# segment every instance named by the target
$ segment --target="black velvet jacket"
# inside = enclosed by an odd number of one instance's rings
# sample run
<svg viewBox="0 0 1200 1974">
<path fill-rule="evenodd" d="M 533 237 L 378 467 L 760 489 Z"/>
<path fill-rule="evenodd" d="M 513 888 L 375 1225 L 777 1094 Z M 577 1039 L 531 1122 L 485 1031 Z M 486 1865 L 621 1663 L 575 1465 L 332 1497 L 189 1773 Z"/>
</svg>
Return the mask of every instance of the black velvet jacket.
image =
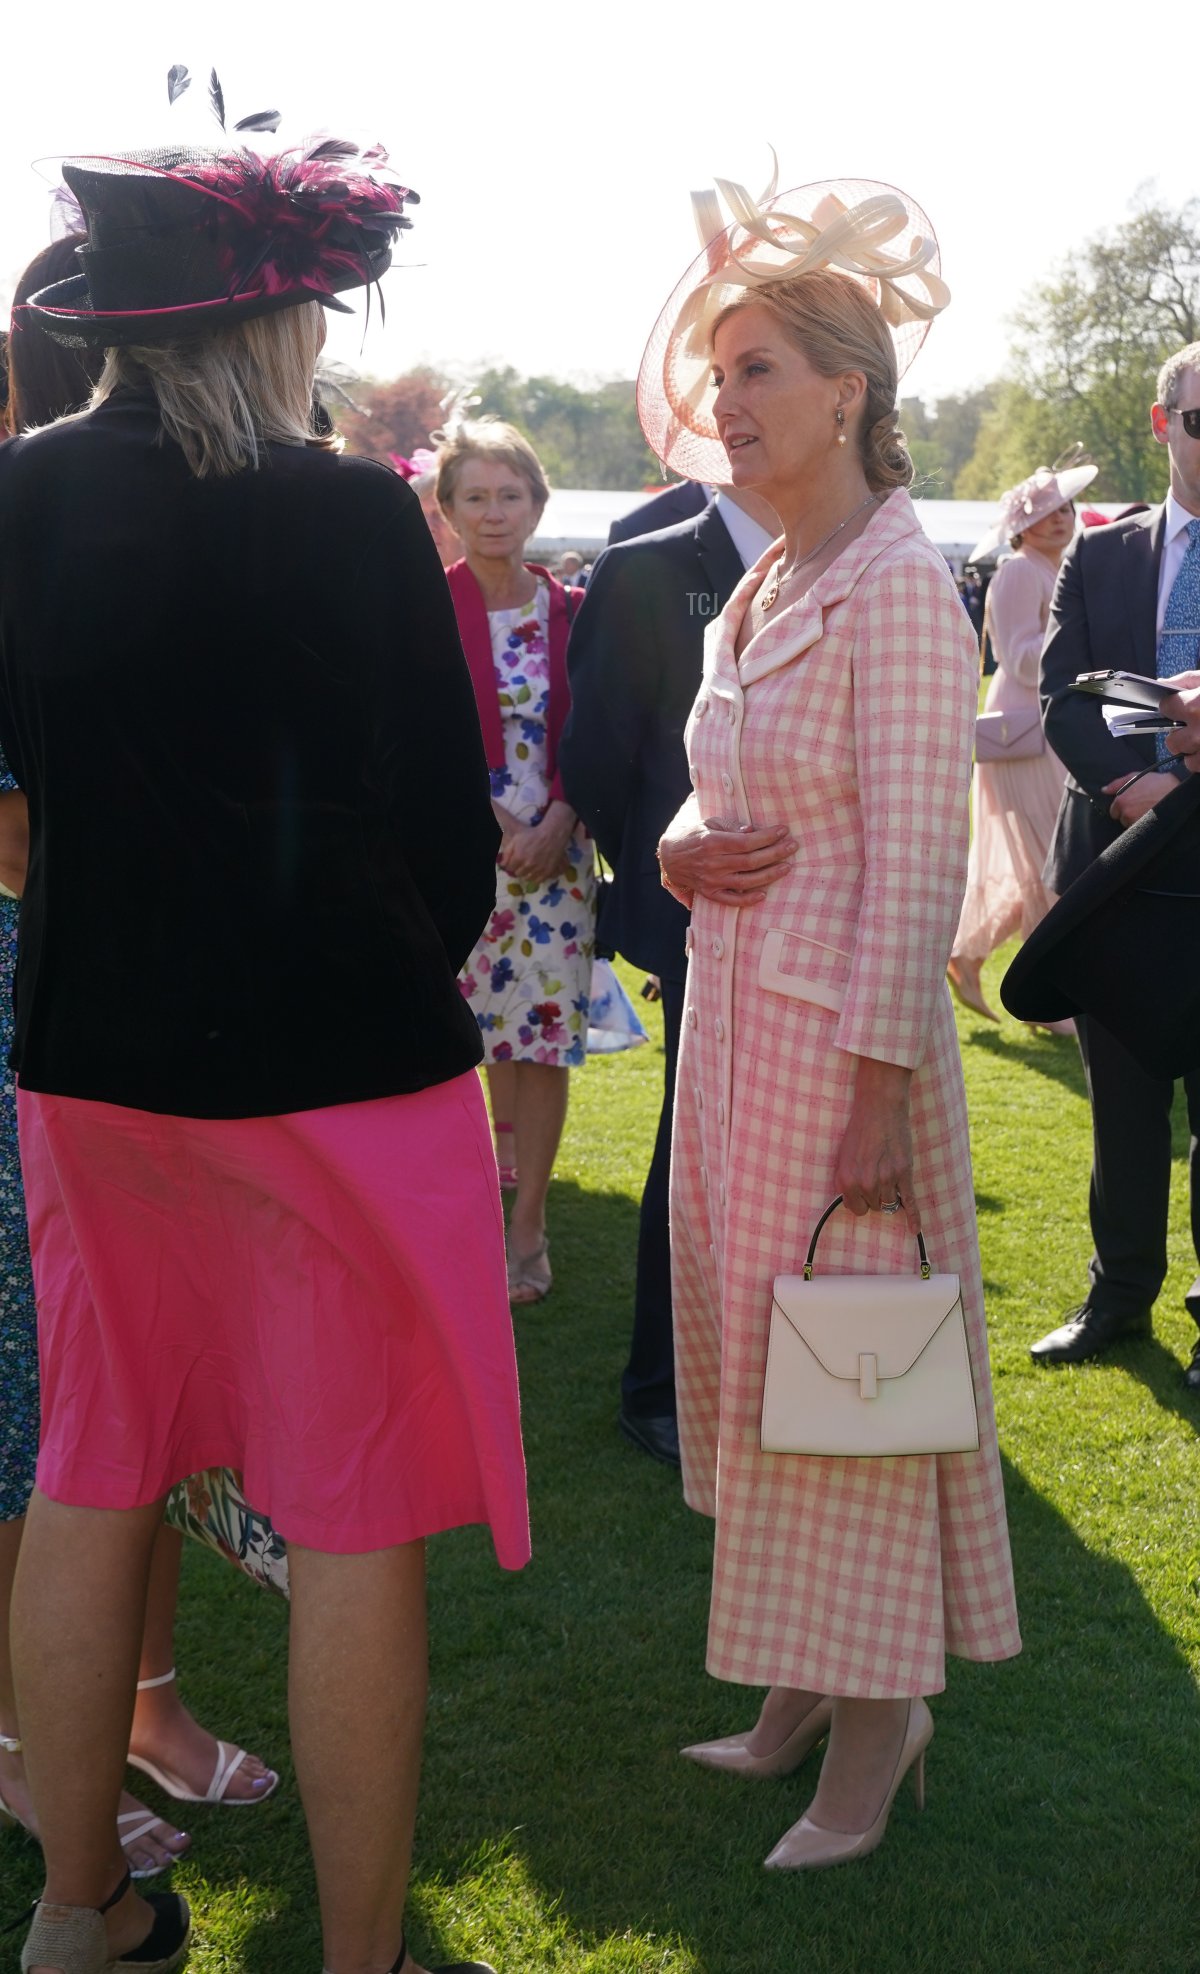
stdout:
<svg viewBox="0 0 1200 1974">
<path fill-rule="evenodd" d="M 0 447 L 0 745 L 30 802 L 32 851 L 20 925 L 13 1066 L 27 1089 L 203 1118 L 270 1115 L 411 1091 L 454 1077 L 480 1060 L 479 1031 L 454 979 L 494 907 L 497 836 L 475 703 L 448 591 L 419 504 L 400 479 L 374 462 L 271 444 L 259 469 L 200 481 L 172 443 L 159 443 L 154 400 L 129 393 L 88 416 Z"/>
</svg>

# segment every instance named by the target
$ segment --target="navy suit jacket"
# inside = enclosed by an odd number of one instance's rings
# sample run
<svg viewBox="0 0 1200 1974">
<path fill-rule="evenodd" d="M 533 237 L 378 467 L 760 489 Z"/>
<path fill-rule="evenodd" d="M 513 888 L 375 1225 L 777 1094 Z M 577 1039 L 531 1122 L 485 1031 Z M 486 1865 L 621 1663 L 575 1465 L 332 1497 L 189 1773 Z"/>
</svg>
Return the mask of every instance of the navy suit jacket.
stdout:
<svg viewBox="0 0 1200 1974">
<path fill-rule="evenodd" d="M 1115 739 L 1108 733 L 1098 699 L 1067 690 L 1072 680 L 1084 671 L 1119 669 L 1155 676 L 1157 600 L 1166 511 L 1160 507 L 1077 535 L 1063 559 L 1051 606 L 1049 627 L 1041 663 L 1040 691 L 1047 742 L 1069 771 L 1045 871 L 1047 885 L 1061 894 L 1123 830 L 1108 814 L 1111 798 L 1100 793 L 1108 782 L 1153 764 L 1156 750 L 1153 737 Z"/>
<path fill-rule="evenodd" d="M 608 537 L 609 546 L 661 531 L 700 514 L 708 504 L 708 495 L 700 482 L 687 481 L 670 487 L 637 506 L 626 515 L 611 524 Z"/>
<path fill-rule="evenodd" d="M 649 972 L 682 981 L 688 913 L 662 886 L 655 852 L 661 833 L 692 791 L 682 735 L 701 681 L 704 631 L 724 606 L 744 573 L 741 557 L 713 502 L 691 521 L 608 549 L 599 557 L 572 629 L 567 655 L 573 705 L 560 743 L 559 766 L 567 799 L 583 818 L 616 875 L 603 889 L 599 940 Z"/>
</svg>

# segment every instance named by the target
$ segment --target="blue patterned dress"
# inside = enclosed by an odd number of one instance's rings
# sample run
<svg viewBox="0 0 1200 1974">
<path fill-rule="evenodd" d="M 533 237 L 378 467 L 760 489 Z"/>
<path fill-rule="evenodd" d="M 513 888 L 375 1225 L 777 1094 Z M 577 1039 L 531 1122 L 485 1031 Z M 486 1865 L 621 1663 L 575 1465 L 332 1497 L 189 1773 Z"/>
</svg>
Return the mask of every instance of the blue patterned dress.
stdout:
<svg viewBox="0 0 1200 1974">
<path fill-rule="evenodd" d="M 12 1039 L 12 992 L 16 958 L 18 904 L 0 893 L 0 1522 L 23 1515 L 33 1486 L 39 1431 L 38 1373 L 35 1310 L 25 1206 L 18 1147 L 14 1081 L 6 1062 Z M 17 787 L 0 755 L 0 793 Z"/>
<path fill-rule="evenodd" d="M 528 884 L 497 867 L 497 903 L 490 922 L 460 976 L 460 986 L 480 1024 L 487 1063 L 529 1061 L 556 1067 L 579 1067 L 585 1062 L 596 909 L 594 850 L 583 826 L 579 824 L 567 847 L 564 871 L 550 881 Z M 549 592 L 541 581 L 529 604 L 489 613 L 495 675 L 505 743 L 505 767 L 492 772 L 492 797 L 525 824 L 537 823 L 551 799 L 546 771 L 546 717 L 549 698 Z"/>
</svg>

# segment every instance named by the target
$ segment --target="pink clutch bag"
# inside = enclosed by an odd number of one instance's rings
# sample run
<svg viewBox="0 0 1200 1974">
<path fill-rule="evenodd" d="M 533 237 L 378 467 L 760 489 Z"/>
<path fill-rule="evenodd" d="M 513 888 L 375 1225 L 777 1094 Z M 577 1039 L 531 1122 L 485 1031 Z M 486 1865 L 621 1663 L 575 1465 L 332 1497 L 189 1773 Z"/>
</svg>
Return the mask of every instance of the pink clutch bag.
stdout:
<svg viewBox="0 0 1200 1974">
<path fill-rule="evenodd" d="M 975 759 L 980 763 L 1017 761 L 1039 755 L 1045 751 L 1045 741 L 1039 710 L 1031 709 L 1017 712 L 986 712 L 977 717 L 975 731 Z"/>
</svg>

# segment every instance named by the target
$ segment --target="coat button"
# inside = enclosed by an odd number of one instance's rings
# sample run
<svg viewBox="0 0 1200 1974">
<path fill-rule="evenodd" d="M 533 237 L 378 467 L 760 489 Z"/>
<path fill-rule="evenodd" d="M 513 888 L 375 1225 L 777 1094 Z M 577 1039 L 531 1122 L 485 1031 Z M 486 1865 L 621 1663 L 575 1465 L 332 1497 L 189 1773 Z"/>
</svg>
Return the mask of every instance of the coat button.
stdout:
<svg viewBox="0 0 1200 1974">
<path fill-rule="evenodd" d="M 732 778 L 728 773 L 722 773 L 720 780 L 723 791 L 728 794 L 732 793 L 734 785 Z"/>
<path fill-rule="evenodd" d="M 723 1207 L 726 1203 L 726 1189 L 723 1183 L 719 1187 L 719 1202 Z"/>
<path fill-rule="evenodd" d="M 718 1042 L 723 1042 L 725 1038 L 726 1030 L 724 1022 L 721 1017 L 717 1017 L 714 1026 L 714 1031 Z"/>
<path fill-rule="evenodd" d="M 690 1007 L 686 1013 L 686 1022 L 689 1028 L 696 1029 L 698 1022 L 698 1017 L 695 1009 Z"/>
<path fill-rule="evenodd" d="M 700 1168 L 700 1175 L 703 1187 L 707 1190 L 709 1181 L 706 1167 L 702 1165 Z"/>
<path fill-rule="evenodd" d="M 729 722 L 731 726 L 736 726 L 737 722 L 737 712 L 735 708 L 731 707 L 728 714 Z"/>
<path fill-rule="evenodd" d="M 702 1112 L 704 1107 L 704 1100 L 702 1088 L 698 1084 L 695 1088 L 695 1099 L 698 1112 Z"/>
<path fill-rule="evenodd" d="M 726 1112 L 724 1102 L 720 1100 L 717 1107 L 717 1116 L 718 1124 L 724 1125 Z"/>
<path fill-rule="evenodd" d="M 694 939 L 694 935 L 693 928 L 689 925 L 685 933 L 684 944 L 684 949 L 686 953 L 690 954 L 693 949 Z"/>
<path fill-rule="evenodd" d="M 723 940 L 718 936 L 712 940 L 712 952 L 714 957 L 719 960 L 724 957 L 725 947 Z"/>
</svg>

